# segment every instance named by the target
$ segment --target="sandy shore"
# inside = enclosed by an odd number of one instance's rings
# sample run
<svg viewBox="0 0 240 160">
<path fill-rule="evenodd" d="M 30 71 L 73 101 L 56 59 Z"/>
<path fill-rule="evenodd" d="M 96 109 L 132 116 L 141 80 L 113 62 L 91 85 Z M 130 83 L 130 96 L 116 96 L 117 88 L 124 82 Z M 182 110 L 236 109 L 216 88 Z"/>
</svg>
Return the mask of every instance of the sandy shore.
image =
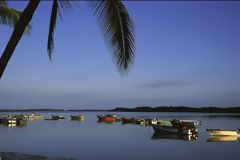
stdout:
<svg viewBox="0 0 240 160">
<path fill-rule="evenodd" d="M 0 152 L 0 160 L 75 160 L 72 158 L 68 158 L 54 157 L 50 157 L 38 155 L 24 154 L 17 153 L 11 152 Z"/>
</svg>

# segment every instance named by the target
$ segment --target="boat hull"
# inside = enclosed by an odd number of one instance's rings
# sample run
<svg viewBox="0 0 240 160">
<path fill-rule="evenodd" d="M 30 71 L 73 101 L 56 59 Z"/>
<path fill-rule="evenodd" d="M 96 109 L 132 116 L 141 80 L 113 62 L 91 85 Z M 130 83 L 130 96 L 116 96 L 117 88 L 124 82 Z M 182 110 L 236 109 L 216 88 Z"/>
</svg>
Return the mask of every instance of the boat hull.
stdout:
<svg viewBox="0 0 240 160">
<path fill-rule="evenodd" d="M 154 126 L 153 127 L 154 131 L 159 133 L 166 134 L 181 134 L 188 135 L 197 134 L 197 129 L 195 128 L 176 128 L 168 126 L 156 125 Z"/>
<path fill-rule="evenodd" d="M 212 129 L 207 129 L 207 132 L 212 136 L 237 136 L 238 135 L 237 130 L 226 130 Z"/>
<path fill-rule="evenodd" d="M 179 140 L 190 141 L 197 140 L 198 136 L 197 134 L 190 135 L 186 135 L 172 134 L 166 134 L 155 132 L 152 136 L 151 138 L 152 140 L 157 139 L 162 139 L 175 140 Z"/>
<path fill-rule="evenodd" d="M 105 116 L 101 115 L 97 115 L 97 116 L 99 120 L 99 122 L 104 122 L 109 123 L 121 121 L 121 118 L 117 117 L 119 116 L 113 115 L 107 114 L 109 115 L 103 115 Z"/>
<path fill-rule="evenodd" d="M 79 115 L 75 116 L 71 115 L 71 120 L 79 120 L 80 121 L 84 120 L 85 117 L 83 115 Z"/>
</svg>

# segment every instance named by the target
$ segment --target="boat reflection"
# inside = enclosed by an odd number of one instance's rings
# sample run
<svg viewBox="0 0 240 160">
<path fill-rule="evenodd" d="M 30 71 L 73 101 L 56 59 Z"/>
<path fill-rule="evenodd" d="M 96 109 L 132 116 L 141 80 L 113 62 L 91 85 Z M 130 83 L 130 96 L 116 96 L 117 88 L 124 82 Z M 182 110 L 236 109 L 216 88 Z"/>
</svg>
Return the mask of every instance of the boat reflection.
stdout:
<svg viewBox="0 0 240 160">
<path fill-rule="evenodd" d="M 206 141 L 209 142 L 237 142 L 239 137 L 238 135 L 229 135 L 225 136 L 210 136 L 208 140 Z"/>
<path fill-rule="evenodd" d="M 115 122 L 111 121 L 98 120 L 97 123 L 112 124 Z"/>
<path fill-rule="evenodd" d="M 157 139 L 164 139 L 177 140 L 190 141 L 197 140 L 198 136 L 197 134 L 186 135 L 174 134 L 167 134 L 155 132 L 152 136 L 151 138 L 152 140 Z"/>
<path fill-rule="evenodd" d="M 17 126 L 16 123 L 11 123 L 13 124 L 7 124 L 8 127 L 16 127 Z"/>
</svg>

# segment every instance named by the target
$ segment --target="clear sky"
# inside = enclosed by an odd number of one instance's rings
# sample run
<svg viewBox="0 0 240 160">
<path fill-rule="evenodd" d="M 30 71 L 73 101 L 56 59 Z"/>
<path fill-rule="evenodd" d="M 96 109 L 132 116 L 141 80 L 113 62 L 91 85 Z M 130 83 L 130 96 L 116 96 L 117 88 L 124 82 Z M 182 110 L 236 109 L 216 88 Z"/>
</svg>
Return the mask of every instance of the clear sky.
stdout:
<svg viewBox="0 0 240 160">
<path fill-rule="evenodd" d="M 49 2 L 41 2 L 31 22 L 33 29 L 30 37 L 24 36 L 19 43 L 0 83 L 0 108 L 54 108 L 77 109 L 105 109 L 117 107 L 132 107 L 146 105 L 154 106 L 169 105 L 206 106 L 240 106 L 240 2 L 142 2 L 124 2 L 136 26 L 136 55 L 135 62 L 127 76 L 121 76 L 113 62 L 111 54 L 104 41 L 96 19 L 86 2 L 75 2 L 74 9 L 63 16 L 63 20 L 58 19 L 57 27 L 55 33 L 55 50 L 52 62 L 49 62 L 47 51 L 47 40 L 51 6 Z M 11 28 L 1 25 L 0 52 L 2 53 L 12 32 Z M 28 2 L 17 2 L 11 1 L 10 6 L 22 10 Z"/>
</svg>

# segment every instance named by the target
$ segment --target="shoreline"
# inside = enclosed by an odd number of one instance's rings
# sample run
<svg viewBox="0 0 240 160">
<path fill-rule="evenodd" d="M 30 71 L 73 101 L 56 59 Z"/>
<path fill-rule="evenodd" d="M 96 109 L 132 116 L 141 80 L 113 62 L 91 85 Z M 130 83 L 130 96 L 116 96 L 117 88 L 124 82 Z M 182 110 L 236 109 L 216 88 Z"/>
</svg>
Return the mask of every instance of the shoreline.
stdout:
<svg viewBox="0 0 240 160">
<path fill-rule="evenodd" d="M 140 106 L 142 107 L 129 108 L 119 107 L 112 109 L 0 109 L 0 112 L 161 112 L 165 113 L 164 112 L 189 113 L 240 113 L 240 107 L 202 107 L 196 108 L 198 107 L 177 106 L 162 106 L 158 107 Z"/>
</svg>

